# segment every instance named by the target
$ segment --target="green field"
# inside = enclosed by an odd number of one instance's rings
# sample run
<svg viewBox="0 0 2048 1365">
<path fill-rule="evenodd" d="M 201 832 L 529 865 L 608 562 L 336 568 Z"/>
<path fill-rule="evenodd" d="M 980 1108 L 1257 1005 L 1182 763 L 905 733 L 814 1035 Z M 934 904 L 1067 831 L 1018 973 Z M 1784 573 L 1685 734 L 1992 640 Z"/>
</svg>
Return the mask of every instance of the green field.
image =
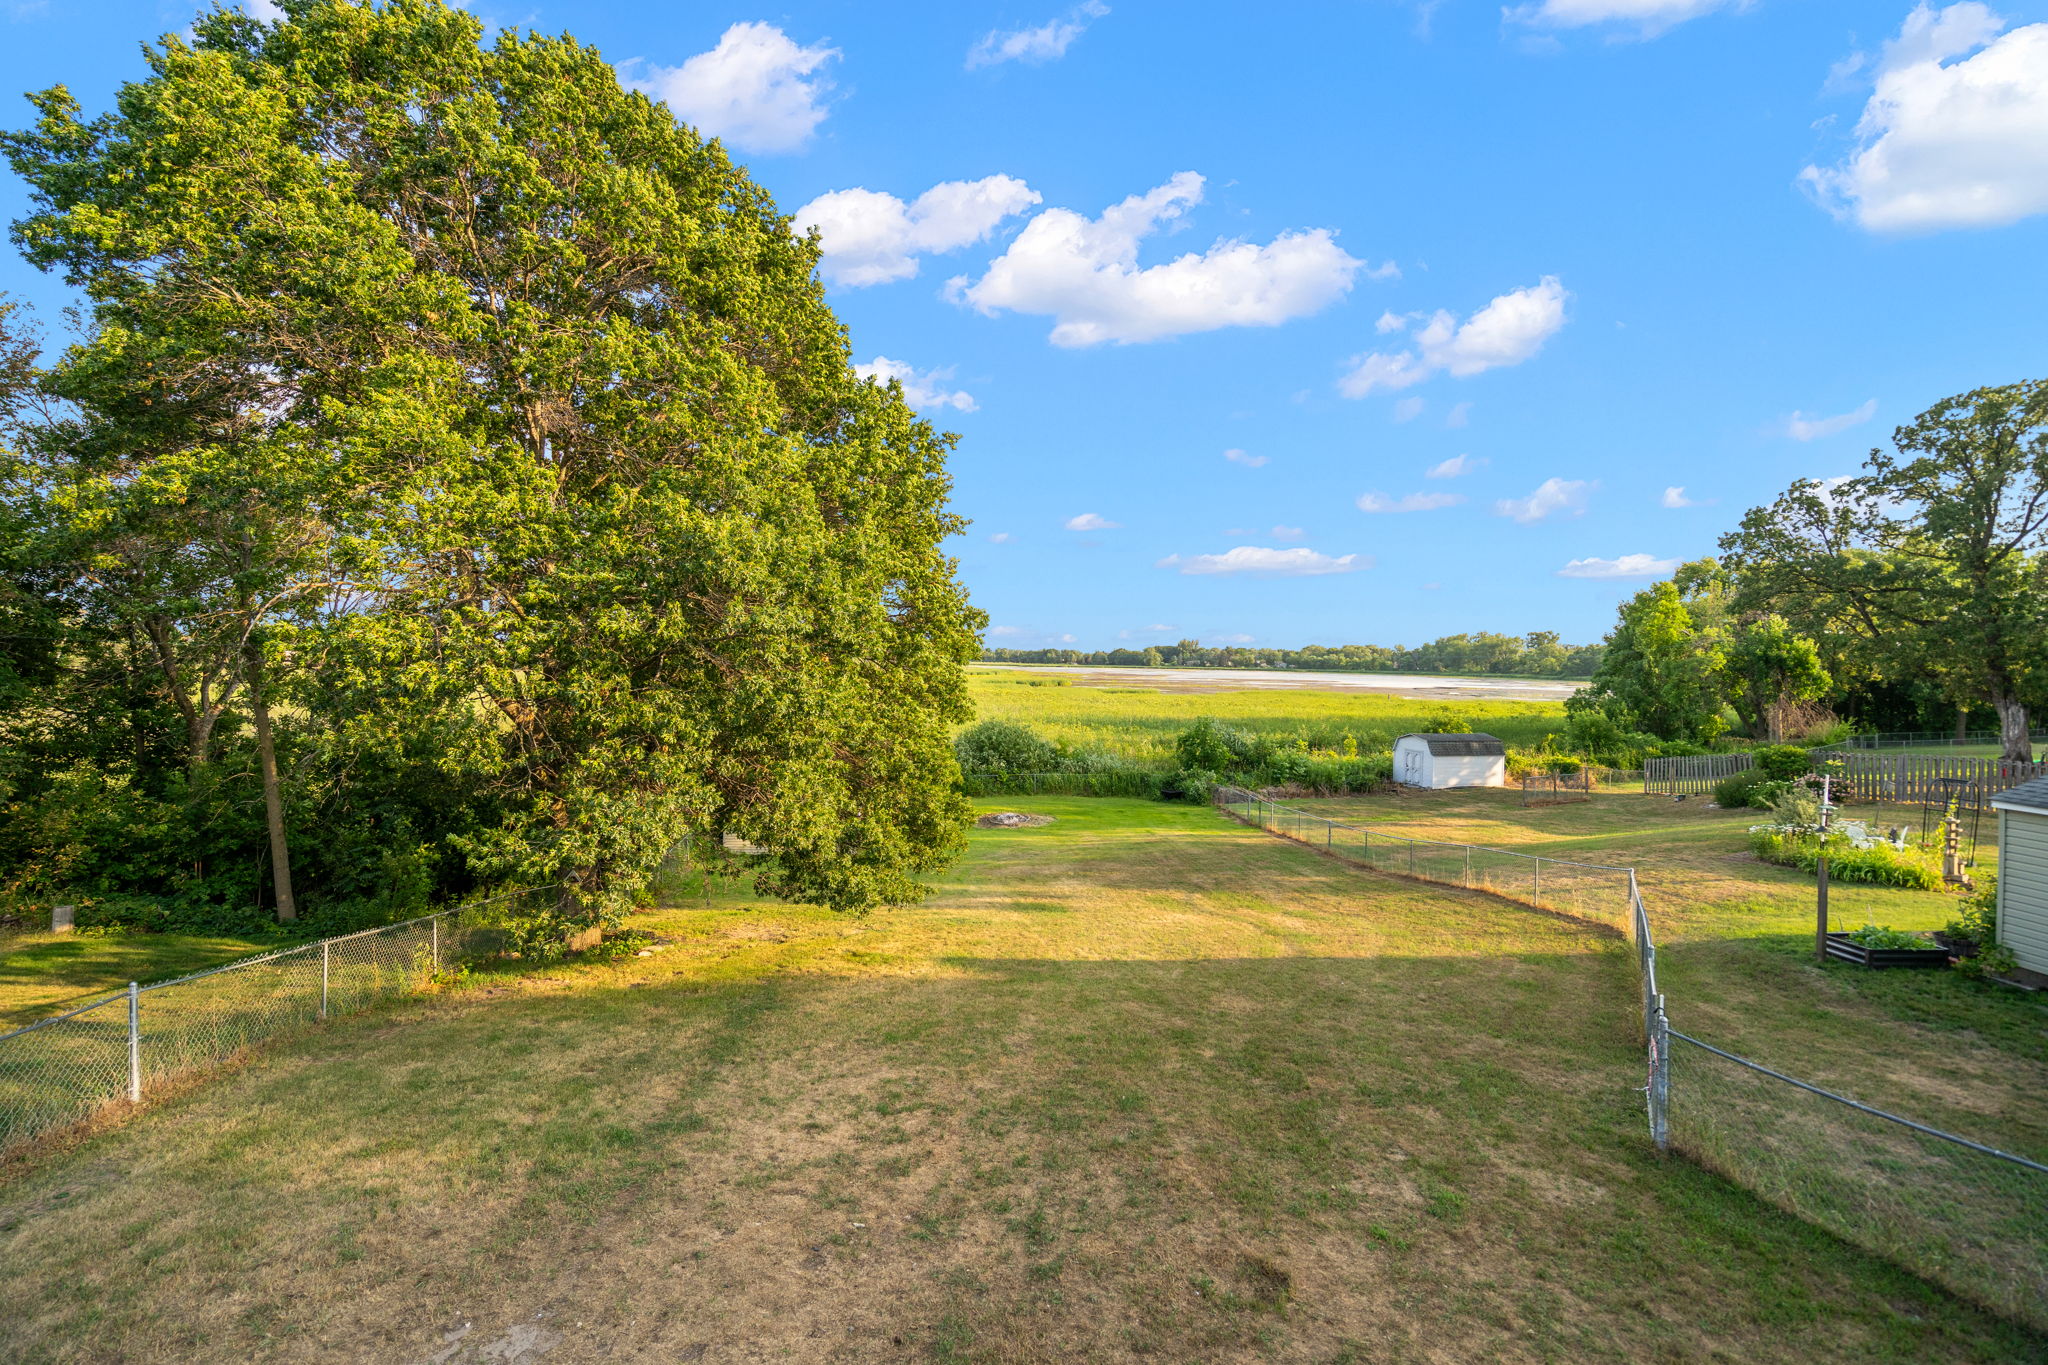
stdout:
<svg viewBox="0 0 2048 1365">
<path fill-rule="evenodd" d="M 185 974 L 280 947 L 281 939 L 219 935 L 76 933 L 58 935 L 44 930 L 0 930 L 0 1033 L 124 986 L 130 981 L 151 982 Z"/>
<path fill-rule="evenodd" d="M 856 920 L 731 893 L 634 917 L 659 951 L 606 965 L 484 969 L 463 985 L 305 1034 L 0 1183 L 0 1300 L 9 1303 L 8 1358 L 19 1362 L 430 1359 L 450 1365 L 521 1358 L 905 1360 L 2010 1360 L 2039 1358 L 2047 1344 L 1649 1148 L 1643 1130 L 1630 958 L 1613 934 L 1490 898 L 1368 875 L 1194 808 L 1137 801 L 1006 802 L 1058 817 L 1046 829 L 980 832 L 929 903 Z M 1715 978 L 1704 958 L 1673 994 L 1762 1000 L 1753 1028 L 1888 1034 L 1899 1071 L 1950 1058 L 1959 1040 L 1910 1017 L 1916 1001 L 1838 982 L 1736 932 L 1744 917 L 1705 893 L 1680 919 L 1740 970 Z M 1464 811 L 1387 801 L 1350 814 L 1423 824 L 1487 821 L 1579 847 L 1696 842 L 1699 860 L 1719 857 L 1705 823 L 1662 831 L 1608 806 Z M 1985 1011 L 1972 1047 L 1998 1047 L 2021 1034 Z M 2016 1057 L 2010 1095 L 2048 1093 Z"/>
<path fill-rule="evenodd" d="M 1347 734 L 1357 739 L 1363 752 L 1384 751 L 1397 735 L 1424 729 L 1432 717 L 1453 714 L 1515 746 L 1533 748 L 1563 725 L 1562 703 L 1534 701 L 1423 700 L 1366 693 L 1283 689 L 1194 692 L 1152 690 L 1129 686 L 1086 686 L 1056 677 L 1018 677 L 978 670 L 968 675 L 978 718 L 1023 722 L 1049 740 L 1077 750 L 1100 750 L 1139 761 L 1164 763 L 1171 758 L 1173 737 L 1194 721 L 1208 716 L 1254 734 L 1306 739 L 1316 748 L 1338 748 Z"/>
</svg>

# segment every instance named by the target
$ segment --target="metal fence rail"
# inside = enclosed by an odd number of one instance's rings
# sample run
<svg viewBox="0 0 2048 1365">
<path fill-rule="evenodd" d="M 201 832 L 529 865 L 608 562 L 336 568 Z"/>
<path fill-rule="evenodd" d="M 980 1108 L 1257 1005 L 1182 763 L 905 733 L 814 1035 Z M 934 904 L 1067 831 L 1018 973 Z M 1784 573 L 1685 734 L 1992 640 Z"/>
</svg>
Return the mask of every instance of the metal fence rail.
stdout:
<svg viewBox="0 0 2048 1365">
<path fill-rule="evenodd" d="M 1328 820 L 1230 786 L 1215 791 L 1218 807 L 1239 820 L 1374 870 L 1477 890 L 1621 929 L 1634 943 L 1646 1072 L 1643 1088 L 1650 1137 L 1660 1150 L 1673 1148 L 1785 1209 L 1956 1292 L 2035 1327 L 2048 1329 L 2048 1166 L 1887 1112 L 1761 1065 L 1671 1029 L 1658 982 L 1654 934 L 1634 869 L 1576 863 L 1478 846 L 1415 840 Z"/>
<path fill-rule="evenodd" d="M 139 1103 L 153 1089 L 226 1061 L 242 1050 L 279 1034 L 416 990 L 438 969 L 501 949 L 503 932 L 479 922 L 479 912 L 507 897 L 272 952 L 167 981 L 140 984 L 0 1035 L 0 1154 L 91 1118 L 113 1105 Z"/>
</svg>

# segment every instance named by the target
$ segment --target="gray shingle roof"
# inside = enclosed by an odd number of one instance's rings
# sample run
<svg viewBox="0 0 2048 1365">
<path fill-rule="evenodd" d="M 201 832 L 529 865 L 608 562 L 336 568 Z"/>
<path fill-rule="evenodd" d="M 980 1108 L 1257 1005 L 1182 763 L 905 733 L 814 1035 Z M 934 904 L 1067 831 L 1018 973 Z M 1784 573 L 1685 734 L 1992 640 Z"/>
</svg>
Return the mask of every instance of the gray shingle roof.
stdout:
<svg viewBox="0 0 2048 1365">
<path fill-rule="evenodd" d="M 2048 777 L 2035 779 L 2018 785 L 1993 796 L 1991 803 L 1997 809 L 2011 809 L 2048 814 Z"/>
<path fill-rule="evenodd" d="M 1505 746 L 1503 741 L 1489 734 L 1478 733 L 1426 734 L 1403 734 L 1399 739 L 1418 739 L 1424 741 L 1432 756 L 1505 756 Z"/>
</svg>

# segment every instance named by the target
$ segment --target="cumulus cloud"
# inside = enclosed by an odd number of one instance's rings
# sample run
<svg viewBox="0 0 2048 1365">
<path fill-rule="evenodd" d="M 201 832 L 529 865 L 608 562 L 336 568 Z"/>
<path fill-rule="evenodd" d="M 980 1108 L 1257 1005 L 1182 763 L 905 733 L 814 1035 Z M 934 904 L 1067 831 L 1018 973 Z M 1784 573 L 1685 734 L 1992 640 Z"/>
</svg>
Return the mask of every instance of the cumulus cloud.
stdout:
<svg viewBox="0 0 2048 1365">
<path fill-rule="evenodd" d="M 1255 468 L 1261 467 L 1268 463 L 1270 457 L 1262 455 L 1255 455 L 1249 454 L 1242 449 L 1232 448 L 1224 451 L 1223 456 L 1227 461 L 1242 464 L 1248 467 Z"/>
<path fill-rule="evenodd" d="M 1870 420 L 1876 412 L 1876 399 L 1871 399 L 1850 412 L 1826 417 L 1795 411 L 1785 421 L 1784 433 L 1792 439 L 1805 442 L 1836 434 Z"/>
<path fill-rule="evenodd" d="M 1904 232 L 2004 225 L 2048 210 L 2048 24 L 2037 23 L 2002 33 L 2004 21 L 1983 4 L 1968 0 L 1939 9 L 1917 4 L 1878 61 L 1873 90 L 1856 127 L 1857 148 L 1832 167 L 1808 165 L 1799 180 L 1827 210 L 1872 231 Z"/>
<path fill-rule="evenodd" d="M 1444 424 L 1446 428 L 1458 429 L 1468 426 L 1471 407 L 1471 402 L 1460 402 L 1452 407 L 1446 416 Z"/>
<path fill-rule="evenodd" d="M 1405 513 L 1435 510 L 1460 504 L 1466 500 L 1462 495 L 1447 493 L 1413 493 L 1396 499 L 1380 492 L 1367 492 L 1356 498 L 1356 505 L 1361 511 L 1369 513 Z"/>
<path fill-rule="evenodd" d="M 1560 514 L 1578 515 L 1584 513 L 1587 496 L 1593 486 L 1589 481 L 1567 480 L 1554 477 L 1546 480 L 1525 497 L 1499 500 L 1495 505 L 1496 513 L 1526 525 Z"/>
<path fill-rule="evenodd" d="M 1575 28 L 1611 24 L 1631 26 L 1644 36 L 1653 36 L 1675 25 L 1721 9 L 1746 7 L 1749 0 L 1539 0 L 1505 11 L 1509 18 L 1531 25 L 1555 28 Z"/>
<path fill-rule="evenodd" d="M 1372 557 L 1353 554 L 1333 557 L 1302 547 L 1287 549 L 1240 546 L 1221 554 L 1183 556 L 1171 555 L 1156 562 L 1156 568 L 1177 568 L 1183 575 L 1211 575 L 1250 574 L 1262 576 L 1315 576 L 1352 572 L 1372 568 Z"/>
<path fill-rule="evenodd" d="M 953 374 L 951 368 L 917 371 L 910 364 L 879 355 L 870 362 L 854 365 L 854 371 L 860 378 L 873 379 L 882 384 L 894 381 L 901 384 L 905 400 L 913 407 L 922 410 L 950 407 L 961 412 L 975 412 L 978 406 L 971 395 L 963 391 L 949 390 L 946 384 Z"/>
<path fill-rule="evenodd" d="M 1460 454 L 1449 458 L 1433 466 L 1426 472 L 1425 477 L 1433 479 L 1457 478 L 1470 473 L 1489 462 L 1483 457 L 1476 459 L 1468 454 Z"/>
<path fill-rule="evenodd" d="M 1665 489 L 1661 498 L 1661 506 L 1666 509 L 1676 510 L 1694 506 L 1695 502 L 1687 496 L 1683 486 L 1670 486 Z"/>
<path fill-rule="evenodd" d="M 992 533 L 988 537 L 988 542 L 995 544 L 1004 544 L 1010 542 L 1012 538 L 1011 533 L 1005 532 Z"/>
<path fill-rule="evenodd" d="M 287 17 L 281 7 L 272 0 L 244 0 L 242 7 L 247 16 L 258 21 L 272 23 L 284 21 Z"/>
<path fill-rule="evenodd" d="M 629 83 L 665 102 L 680 119 L 734 147 L 754 154 L 799 151 L 826 116 L 824 98 L 831 87 L 819 72 L 839 52 L 825 45 L 800 46 L 777 27 L 763 22 L 739 22 L 728 28 L 712 51 L 693 56 L 677 67 L 648 66 L 646 76 Z"/>
<path fill-rule="evenodd" d="M 1648 554 L 1637 553 L 1609 559 L 1595 557 L 1571 560 L 1556 573 L 1560 577 L 1606 580 L 1660 578 L 1673 572 L 1680 564 L 1679 559 L 1660 559 Z"/>
<path fill-rule="evenodd" d="M 1232 239 L 1148 268 L 1138 266 L 1139 243 L 1202 201 L 1204 178 L 1184 171 L 1154 190 L 1125 199 L 1093 220 L 1063 207 L 1037 214 L 976 282 L 961 276 L 948 283 L 949 296 L 989 315 L 1005 310 L 1054 318 L 1050 341 L 1062 347 L 1151 341 L 1230 326 L 1272 326 L 1316 312 L 1346 294 L 1364 263 L 1341 250 L 1328 229 L 1284 233 L 1265 245 Z"/>
<path fill-rule="evenodd" d="M 1546 340 L 1564 325 L 1568 294 L 1556 276 L 1545 276 L 1535 285 L 1500 295 L 1461 323 L 1449 310 L 1438 310 L 1414 332 L 1412 348 L 1393 353 L 1376 352 L 1354 357 L 1338 388 L 1346 397 L 1361 398 L 1374 392 L 1412 387 L 1440 372 L 1466 378 L 1493 368 L 1517 365 L 1535 356 Z M 1407 329 L 1408 319 L 1395 319 L 1399 325 L 1388 329 L 1382 316 L 1381 333 Z"/>
<path fill-rule="evenodd" d="M 1067 520 L 1064 524 L 1065 529 L 1072 531 L 1094 531 L 1120 529 L 1121 524 L 1108 520 L 1092 512 L 1077 515 Z"/>
<path fill-rule="evenodd" d="M 1393 411 L 1394 420 L 1399 423 L 1405 423 L 1419 416 L 1426 406 L 1426 400 L 1418 395 L 1398 400 Z"/>
<path fill-rule="evenodd" d="M 815 227 L 820 234 L 821 272 L 830 283 L 859 288 L 909 278 L 918 274 L 920 255 L 954 250 L 985 239 L 1006 219 L 1040 203 L 1041 196 L 1020 179 L 999 174 L 972 181 L 943 182 L 907 204 L 892 194 L 857 188 L 829 192 L 810 201 L 793 214 L 793 228 L 800 233 Z"/>
<path fill-rule="evenodd" d="M 1009 625 L 999 625 L 989 627 L 985 634 L 994 637 L 1012 637 L 1022 635 L 1026 633 L 1023 628 Z"/>
<path fill-rule="evenodd" d="M 1036 28 L 990 32 L 971 49 L 965 61 L 968 70 L 1013 60 L 1035 64 L 1059 59 L 1093 21 L 1110 13 L 1108 6 L 1096 0 L 1085 0 L 1064 15 Z"/>
</svg>

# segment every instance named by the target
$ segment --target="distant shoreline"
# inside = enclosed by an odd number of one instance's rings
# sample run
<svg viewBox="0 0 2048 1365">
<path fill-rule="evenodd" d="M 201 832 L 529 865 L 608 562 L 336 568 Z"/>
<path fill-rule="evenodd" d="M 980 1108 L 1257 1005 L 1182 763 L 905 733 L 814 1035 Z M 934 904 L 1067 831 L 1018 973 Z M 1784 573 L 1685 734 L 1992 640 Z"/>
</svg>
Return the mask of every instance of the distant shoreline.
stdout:
<svg viewBox="0 0 2048 1365">
<path fill-rule="evenodd" d="M 1548 678 L 1525 675 L 1461 675 L 1395 671 L 1207 668 L 1166 666 L 974 662 L 970 667 L 983 670 L 1075 675 L 1110 680 L 1216 690 L 1297 689 L 1353 690 L 1386 694 L 1408 691 L 1424 694 L 1421 699 L 1472 699 L 1563 701 L 1589 681 L 1582 678 Z"/>
</svg>

